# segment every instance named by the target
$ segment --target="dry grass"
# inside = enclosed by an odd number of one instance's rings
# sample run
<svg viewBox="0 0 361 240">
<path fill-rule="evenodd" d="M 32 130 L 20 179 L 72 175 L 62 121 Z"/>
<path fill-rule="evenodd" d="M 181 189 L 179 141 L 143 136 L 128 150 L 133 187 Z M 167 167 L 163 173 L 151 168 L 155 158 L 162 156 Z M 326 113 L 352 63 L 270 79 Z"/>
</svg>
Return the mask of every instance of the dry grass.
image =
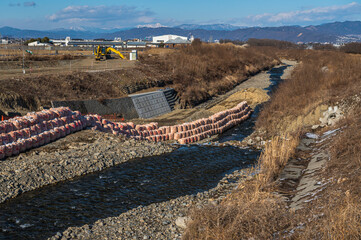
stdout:
<svg viewBox="0 0 361 240">
<path fill-rule="evenodd" d="M 297 134 L 305 125 L 305 121 L 296 121 L 318 108 L 323 104 L 332 104 L 361 91 L 361 65 L 360 56 L 328 51 L 290 50 L 288 52 L 282 51 L 278 53 L 303 62 L 292 74 L 291 79 L 284 82 L 273 95 L 271 102 L 266 105 L 261 113 L 256 128 L 267 130 L 268 135 L 273 138 L 267 145 L 259 161 L 259 174 L 244 183 L 234 192 L 219 204 L 214 206 L 210 205 L 201 210 L 193 210 L 184 239 L 277 239 L 281 238 L 292 239 L 361 239 L 361 189 L 360 185 L 361 179 L 361 140 L 361 107 L 357 108 L 340 126 L 347 126 L 330 145 L 331 158 L 319 176 L 323 181 L 332 180 L 305 209 L 296 212 L 288 210 L 284 201 L 274 194 L 277 190 L 276 180 L 290 157 L 294 154 L 298 141 Z"/>
<path fill-rule="evenodd" d="M 298 142 L 298 138 L 287 136 L 273 138 L 266 146 L 264 151 L 260 157 L 258 165 L 259 173 L 252 179 L 243 184 L 218 205 L 209 205 L 200 210 L 196 209 L 192 211 L 191 216 L 192 221 L 189 224 L 183 239 L 231 240 L 234 239 L 247 239 L 251 238 L 260 239 L 266 239 L 273 238 L 277 232 L 290 227 L 292 215 L 286 208 L 286 203 L 272 193 L 274 181 L 289 159 L 293 155 Z"/>
<path fill-rule="evenodd" d="M 319 195 L 317 200 L 310 206 L 304 214 L 308 222 L 303 230 L 296 233 L 300 236 L 305 236 L 309 239 L 361 239 L 361 204 L 360 199 L 361 193 L 361 189 L 360 185 L 361 179 L 360 169 L 361 165 L 361 146 L 360 142 L 361 136 L 361 114 L 360 116 L 361 107 L 357 107 L 349 116 L 340 123 L 339 126 L 346 126 L 341 133 L 336 136 L 329 148 L 331 152 L 331 158 L 320 176 L 324 179 L 328 179 L 332 180 L 324 191 Z"/>
<path fill-rule="evenodd" d="M 198 43 L 186 48 L 166 54 L 165 51 L 161 54 L 142 57 L 141 62 L 149 64 L 161 70 L 166 74 L 170 76 L 173 81 L 173 86 L 179 94 L 181 104 L 184 108 L 194 106 L 207 100 L 212 97 L 230 90 L 249 76 L 253 75 L 262 70 L 268 69 L 273 66 L 280 63 L 275 54 L 270 51 L 266 53 L 256 48 L 243 49 L 231 44 L 202 44 Z"/>
<path fill-rule="evenodd" d="M 280 85 L 273 97 L 272 101 L 265 105 L 264 109 L 261 113 L 256 126 L 265 128 L 270 136 L 274 135 L 277 133 L 285 131 L 290 121 L 294 120 L 298 117 L 306 114 L 305 109 L 312 109 L 322 103 L 336 102 L 346 96 L 353 94 L 357 92 L 361 91 L 361 84 L 356 84 L 361 81 L 361 57 L 356 55 L 352 55 L 336 52 L 314 51 L 305 51 L 303 57 L 301 57 L 302 64 L 297 67 L 293 73 L 290 80 Z"/>
<path fill-rule="evenodd" d="M 271 184 L 275 181 L 282 170 L 287 163 L 289 159 L 295 152 L 295 150 L 298 144 L 298 134 L 295 134 L 295 136 L 291 136 L 287 134 L 283 136 L 277 136 L 271 139 L 266 145 L 264 150 L 261 155 L 258 163 L 260 171 L 256 177 L 258 182 L 260 186 L 264 186 L 265 187 Z"/>
</svg>

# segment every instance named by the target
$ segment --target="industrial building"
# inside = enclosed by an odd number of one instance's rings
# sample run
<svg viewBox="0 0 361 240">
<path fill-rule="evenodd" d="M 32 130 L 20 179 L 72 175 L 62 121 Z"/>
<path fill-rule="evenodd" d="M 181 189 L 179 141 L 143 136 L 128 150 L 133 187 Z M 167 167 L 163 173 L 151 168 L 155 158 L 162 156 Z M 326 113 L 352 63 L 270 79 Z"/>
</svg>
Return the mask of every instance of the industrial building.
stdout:
<svg viewBox="0 0 361 240">
<path fill-rule="evenodd" d="M 165 43 L 172 40 L 182 40 L 187 41 L 188 39 L 187 37 L 175 35 L 164 35 L 160 36 L 156 36 L 152 38 L 152 42 L 155 43 Z"/>
<path fill-rule="evenodd" d="M 52 46 L 52 44 L 48 43 L 42 43 L 38 41 L 36 41 L 34 42 L 28 43 L 28 46 L 44 47 Z"/>
<path fill-rule="evenodd" d="M 66 37 L 65 40 L 63 40 L 51 39 L 50 42 L 51 42 L 56 46 L 65 46 L 84 47 L 92 47 L 100 45 L 103 46 L 110 46 L 116 48 L 123 48 L 124 44 L 122 40 L 121 42 L 121 38 L 115 38 L 115 40 L 114 41 L 104 40 L 87 40 L 71 39 L 70 37 Z"/>
</svg>

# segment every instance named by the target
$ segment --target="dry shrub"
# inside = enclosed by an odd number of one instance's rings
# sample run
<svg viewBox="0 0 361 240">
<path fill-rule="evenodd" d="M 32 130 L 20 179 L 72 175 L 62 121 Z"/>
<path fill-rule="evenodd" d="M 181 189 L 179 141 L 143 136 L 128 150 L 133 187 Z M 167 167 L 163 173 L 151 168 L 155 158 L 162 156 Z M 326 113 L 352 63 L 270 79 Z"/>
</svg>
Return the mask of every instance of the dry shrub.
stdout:
<svg viewBox="0 0 361 240">
<path fill-rule="evenodd" d="M 141 62 L 155 66 L 170 76 L 173 81 L 174 87 L 179 94 L 182 107 L 191 107 L 207 100 L 212 97 L 230 90 L 249 76 L 253 75 L 262 70 L 268 69 L 279 63 L 279 61 L 274 52 L 270 51 L 266 53 L 256 48 L 239 48 L 232 44 L 202 44 L 198 43 L 186 48 L 182 49 L 166 54 L 153 55 L 146 57 L 141 57 Z M 229 76 L 235 76 L 230 78 Z"/>
<path fill-rule="evenodd" d="M 257 180 L 260 184 L 260 186 L 266 186 L 270 184 L 276 180 L 279 174 L 287 163 L 289 159 L 294 153 L 299 141 L 297 136 L 291 136 L 287 134 L 283 136 L 277 136 L 271 139 L 271 141 L 267 143 L 264 150 L 261 155 L 259 159 L 258 165 L 260 170 L 259 174 L 256 176 Z"/>
<path fill-rule="evenodd" d="M 273 237 L 275 232 L 287 228 L 290 224 L 290 220 L 284 202 L 267 192 L 259 191 L 258 186 L 252 184 L 248 184 L 243 188 L 232 195 L 220 204 L 215 206 L 210 205 L 200 210 L 193 210 L 191 215 L 193 220 L 187 224 L 187 230 L 184 235 L 183 239 L 190 240 L 196 239 L 219 240 L 248 239 L 252 238 L 261 239 L 269 239 Z"/>
<path fill-rule="evenodd" d="M 272 101 L 265 105 L 261 113 L 257 122 L 257 127 L 264 127 L 271 136 L 281 132 L 285 131 L 290 120 L 295 119 L 299 116 L 305 114 L 303 110 L 309 108 L 316 103 L 324 103 L 335 102 L 341 99 L 341 96 L 346 96 L 361 91 L 361 62 L 359 56 L 346 54 L 338 52 L 312 51 L 304 51 L 303 55 L 301 58 L 302 63 L 294 71 L 290 79 L 279 85 L 273 96 Z"/>
<path fill-rule="evenodd" d="M 360 142 L 361 136 L 361 114 L 360 116 L 361 107 L 357 107 L 339 126 L 346 126 L 335 138 L 329 148 L 331 152 L 331 157 L 324 170 L 323 178 L 330 179 L 334 179 L 321 194 L 318 198 L 308 209 L 309 210 L 307 219 L 312 219 L 306 225 L 304 230 L 297 234 L 304 236 L 308 239 L 361 239 L 361 204 L 360 200 L 361 190 L 360 184 L 361 180 L 360 170 L 361 162 L 361 146 Z M 315 215 L 320 217 L 314 218 Z"/>
<path fill-rule="evenodd" d="M 273 188 L 272 184 L 286 164 L 289 158 L 293 155 L 298 142 L 298 138 L 285 135 L 286 136 L 273 138 L 266 146 L 265 150 L 260 157 L 258 165 L 259 173 L 255 178 L 242 184 L 236 191 L 229 195 L 218 205 L 209 205 L 202 209 L 194 209 L 191 213 L 191 220 L 187 226 L 184 239 L 213 239 L 218 240 L 247 239 L 251 238 L 262 239 L 266 239 L 273 238 L 278 232 L 291 226 L 291 220 L 292 214 L 287 210 L 285 202 L 271 192 Z"/>
<path fill-rule="evenodd" d="M 355 42 L 351 42 L 353 43 L 348 43 L 341 47 L 340 50 L 341 51 L 348 53 L 361 54 L 361 43 Z"/>
<path fill-rule="evenodd" d="M 328 196 L 327 201 L 322 204 L 325 209 L 320 218 L 312 219 L 314 220 L 307 223 L 305 230 L 298 234 L 303 236 L 306 239 L 340 239 L 338 240 L 347 239 L 361 239 L 361 204 L 359 201 L 359 197 L 352 194 L 348 190 L 344 193 L 330 192 Z M 314 214 L 318 209 L 312 209 Z"/>
</svg>

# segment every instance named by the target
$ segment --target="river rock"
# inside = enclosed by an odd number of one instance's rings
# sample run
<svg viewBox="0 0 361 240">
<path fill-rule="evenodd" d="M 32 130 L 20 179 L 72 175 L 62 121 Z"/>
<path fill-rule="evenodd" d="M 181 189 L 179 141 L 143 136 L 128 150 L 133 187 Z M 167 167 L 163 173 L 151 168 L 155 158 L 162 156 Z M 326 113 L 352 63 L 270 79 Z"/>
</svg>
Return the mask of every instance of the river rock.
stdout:
<svg viewBox="0 0 361 240">
<path fill-rule="evenodd" d="M 175 224 L 179 227 L 184 229 L 185 227 L 186 229 L 186 225 L 189 219 L 188 217 L 178 217 L 175 222 Z"/>
</svg>

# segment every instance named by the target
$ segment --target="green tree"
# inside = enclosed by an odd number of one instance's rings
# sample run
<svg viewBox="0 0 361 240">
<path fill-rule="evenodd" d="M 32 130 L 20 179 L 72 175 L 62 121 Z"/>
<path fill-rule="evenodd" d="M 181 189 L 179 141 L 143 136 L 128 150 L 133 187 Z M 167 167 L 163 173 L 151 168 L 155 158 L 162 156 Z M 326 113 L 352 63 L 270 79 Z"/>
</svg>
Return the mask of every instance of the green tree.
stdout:
<svg viewBox="0 0 361 240">
<path fill-rule="evenodd" d="M 41 42 L 44 43 L 49 43 L 50 41 L 51 40 L 47 37 L 45 37 L 41 39 Z"/>
</svg>

